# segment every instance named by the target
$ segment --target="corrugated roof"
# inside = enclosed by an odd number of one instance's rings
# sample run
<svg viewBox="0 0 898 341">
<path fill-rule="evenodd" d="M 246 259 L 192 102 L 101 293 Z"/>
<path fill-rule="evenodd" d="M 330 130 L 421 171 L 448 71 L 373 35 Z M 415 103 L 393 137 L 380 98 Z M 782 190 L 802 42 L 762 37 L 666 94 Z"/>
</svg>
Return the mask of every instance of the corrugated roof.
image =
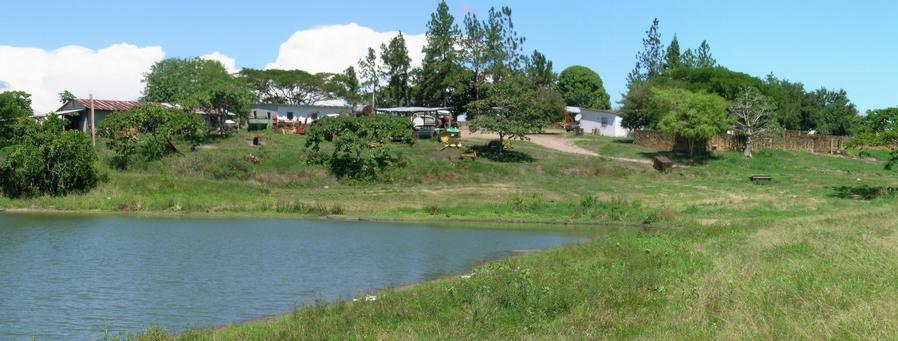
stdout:
<svg viewBox="0 0 898 341">
<path fill-rule="evenodd" d="M 102 100 L 94 99 L 93 101 L 95 110 L 116 111 L 127 111 L 131 109 L 136 106 L 144 104 L 143 102 L 135 101 Z M 91 99 L 76 99 L 75 101 L 87 108 L 91 107 Z"/>
</svg>

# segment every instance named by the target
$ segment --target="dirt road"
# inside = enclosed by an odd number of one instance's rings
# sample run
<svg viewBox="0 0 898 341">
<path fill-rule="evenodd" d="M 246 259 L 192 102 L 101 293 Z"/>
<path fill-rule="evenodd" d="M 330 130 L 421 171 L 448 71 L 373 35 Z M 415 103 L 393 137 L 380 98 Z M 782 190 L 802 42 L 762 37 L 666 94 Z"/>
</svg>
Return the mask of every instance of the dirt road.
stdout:
<svg viewBox="0 0 898 341">
<path fill-rule="evenodd" d="M 550 131 L 540 134 L 534 134 L 526 136 L 535 144 L 554 150 L 566 153 L 588 156 L 601 157 L 614 160 L 647 164 L 651 164 L 651 161 L 602 155 L 578 146 L 574 142 L 575 140 L 565 135 L 565 133 L 560 131 Z M 482 133 L 471 133 L 465 126 L 462 130 L 462 136 L 473 139 L 483 139 L 485 140 L 498 139 L 498 134 Z"/>
</svg>

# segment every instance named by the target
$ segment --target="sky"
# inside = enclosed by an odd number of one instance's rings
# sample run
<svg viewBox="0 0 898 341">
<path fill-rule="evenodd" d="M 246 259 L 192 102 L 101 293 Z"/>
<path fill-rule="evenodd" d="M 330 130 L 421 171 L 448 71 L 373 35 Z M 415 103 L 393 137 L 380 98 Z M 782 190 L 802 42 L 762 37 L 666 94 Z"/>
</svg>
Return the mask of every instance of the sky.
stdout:
<svg viewBox="0 0 898 341">
<path fill-rule="evenodd" d="M 237 3 L 195 0 L 117 1 L 30 1 L 6 2 L 0 12 L 0 90 L 23 90 L 33 94 L 33 106 L 38 113 L 54 110 L 59 106 L 57 93 L 67 89 L 81 97 L 130 100 L 141 96 L 143 74 L 159 59 L 174 57 L 199 57 L 218 60 L 233 71 L 243 68 L 297 68 L 315 72 L 336 72 L 356 63 L 369 46 L 377 46 L 400 31 L 405 34 L 413 61 L 420 61 L 427 21 L 439 2 L 435 0 L 353 1 L 257 1 Z M 536 48 L 553 61 L 557 73 L 571 65 L 585 65 L 600 74 L 615 106 L 626 88 L 626 75 L 632 68 L 643 37 L 653 18 L 659 18 L 665 46 L 676 33 L 683 50 L 707 40 L 717 61 L 728 68 L 756 76 L 774 75 L 805 84 L 806 89 L 844 89 L 861 111 L 898 105 L 898 10 L 898 1 L 796 1 L 770 0 L 740 1 L 504 1 L 446 0 L 458 23 L 469 11 L 483 17 L 491 6 L 511 6 L 517 33 L 527 38 L 524 48 L 529 52 Z"/>
</svg>

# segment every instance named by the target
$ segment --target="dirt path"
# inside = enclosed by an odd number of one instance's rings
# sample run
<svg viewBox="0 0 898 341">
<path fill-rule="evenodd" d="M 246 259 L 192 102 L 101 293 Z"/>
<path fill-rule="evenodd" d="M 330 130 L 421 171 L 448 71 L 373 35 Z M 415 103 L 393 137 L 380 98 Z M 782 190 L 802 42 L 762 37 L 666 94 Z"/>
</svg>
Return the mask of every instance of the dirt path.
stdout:
<svg viewBox="0 0 898 341">
<path fill-rule="evenodd" d="M 542 134 L 534 134 L 526 136 L 535 144 L 554 150 L 566 153 L 580 155 L 597 157 L 626 162 L 631 162 L 647 164 L 651 164 L 652 161 L 603 155 L 602 155 L 578 146 L 574 142 L 574 140 L 565 136 L 560 132 L 549 132 Z M 486 133 L 471 133 L 465 126 L 462 130 L 462 136 L 474 139 L 498 139 L 498 135 Z"/>
</svg>

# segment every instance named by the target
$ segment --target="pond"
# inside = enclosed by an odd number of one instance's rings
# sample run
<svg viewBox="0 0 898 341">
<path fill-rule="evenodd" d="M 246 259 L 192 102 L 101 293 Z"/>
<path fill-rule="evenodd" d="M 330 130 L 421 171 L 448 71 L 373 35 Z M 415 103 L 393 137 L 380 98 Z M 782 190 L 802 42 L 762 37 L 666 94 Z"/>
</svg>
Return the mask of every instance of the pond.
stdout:
<svg viewBox="0 0 898 341">
<path fill-rule="evenodd" d="M 105 331 L 114 336 L 139 331 L 156 324 L 174 331 L 240 322 L 288 312 L 297 307 L 320 301 L 347 299 L 382 289 L 464 272 L 480 262 L 502 258 L 519 249 L 545 249 L 580 242 L 583 238 L 548 233 L 436 227 L 375 223 L 289 220 L 202 220 L 43 215 L 0 215 L 0 339 L 45 340 L 94 340 L 103 336 Z"/>
</svg>

